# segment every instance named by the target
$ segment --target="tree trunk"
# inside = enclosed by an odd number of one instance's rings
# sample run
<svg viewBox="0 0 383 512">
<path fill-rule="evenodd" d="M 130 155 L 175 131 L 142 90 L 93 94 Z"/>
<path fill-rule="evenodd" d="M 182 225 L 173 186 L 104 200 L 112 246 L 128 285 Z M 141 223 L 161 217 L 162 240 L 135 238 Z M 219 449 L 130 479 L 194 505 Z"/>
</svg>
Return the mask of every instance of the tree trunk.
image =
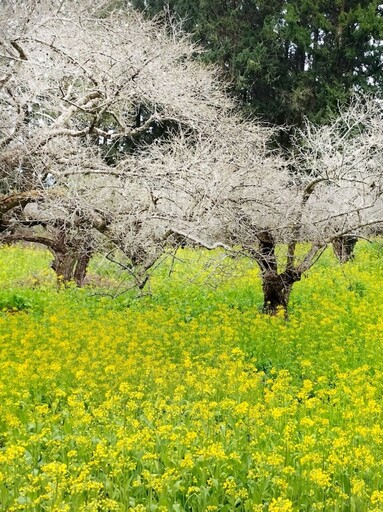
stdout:
<svg viewBox="0 0 383 512">
<path fill-rule="evenodd" d="M 270 232 L 266 230 L 257 234 L 259 245 L 259 251 L 252 252 L 261 270 L 262 285 L 264 302 L 263 303 L 263 312 L 270 315 L 274 315 L 283 310 L 286 319 L 288 315 L 288 304 L 293 284 L 301 279 L 302 271 L 294 267 L 294 256 L 296 243 L 290 244 L 286 267 L 283 272 L 278 273 L 278 264 L 275 251 L 276 245 L 274 238 Z"/>
<path fill-rule="evenodd" d="M 79 254 L 75 266 L 74 273 L 73 277 L 75 282 L 78 287 L 82 287 L 84 284 L 89 262 L 91 258 L 92 254 L 92 250 L 87 248 Z"/>
<path fill-rule="evenodd" d="M 273 271 L 267 271 L 262 273 L 262 285 L 264 302 L 263 303 L 263 312 L 270 315 L 274 315 L 281 311 L 283 311 L 285 318 L 287 318 L 288 310 L 288 305 L 291 292 L 294 283 L 300 280 L 300 275 L 292 272 L 286 271 L 279 274 Z"/>
<path fill-rule="evenodd" d="M 342 263 L 346 263 L 354 258 L 354 254 L 353 252 L 356 244 L 358 240 L 356 237 L 350 235 L 346 235 L 334 239 L 332 243 L 334 253 L 339 261 Z"/>
<path fill-rule="evenodd" d="M 72 251 L 69 249 L 65 252 L 54 252 L 54 259 L 51 266 L 57 276 L 58 284 L 67 284 L 70 282 L 75 282 L 78 287 L 82 287 L 84 283 L 89 262 L 92 255 L 92 250 L 84 250 L 79 253 L 78 251 Z"/>
<path fill-rule="evenodd" d="M 59 285 L 64 285 L 74 280 L 74 276 L 75 268 L 77 261 L 77 255 L 70 251 L 63 252 L 59 251 L 54 251 L 54 259 L 51 265 L 57 276 L 57 281 Z"/>
</svg>

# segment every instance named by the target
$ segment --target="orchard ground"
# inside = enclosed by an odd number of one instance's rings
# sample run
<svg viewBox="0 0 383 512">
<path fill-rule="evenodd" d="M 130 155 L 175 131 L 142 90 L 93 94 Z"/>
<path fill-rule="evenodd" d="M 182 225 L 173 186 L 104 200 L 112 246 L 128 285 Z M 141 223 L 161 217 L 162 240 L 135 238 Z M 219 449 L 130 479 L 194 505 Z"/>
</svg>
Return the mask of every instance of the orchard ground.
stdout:
<svg viewBox="0 0 383 512">
<path fill-rule="evenodd" d="M 226 259 L 219 255 L 214 263 L 207 252 L 185 250 L 158 268 L 151 282 L 151 295 L 137 299 L 133 292 L 112 298 L 104 293 L 118 289 L 117 274 L 93 262 L 90 283 L 107 282 L 109 289 L 90 286 L 80 289 L 70 287 L 58 291 L 49 267 L 50 254 L 36 249 L 4 247 L 0 251 L 0 510 L 33 512 L 154 511 L 270 511 L 383 511 L 383 313 L 383 246 L 377 243 L 358 243 L 355 260 L 341 267 L 329 252 L 293 290 L 288 322 L 282 316 L 268 317 L 260 312 L 262 299 L 257 267 L 252 261 Z"/>
</svg>

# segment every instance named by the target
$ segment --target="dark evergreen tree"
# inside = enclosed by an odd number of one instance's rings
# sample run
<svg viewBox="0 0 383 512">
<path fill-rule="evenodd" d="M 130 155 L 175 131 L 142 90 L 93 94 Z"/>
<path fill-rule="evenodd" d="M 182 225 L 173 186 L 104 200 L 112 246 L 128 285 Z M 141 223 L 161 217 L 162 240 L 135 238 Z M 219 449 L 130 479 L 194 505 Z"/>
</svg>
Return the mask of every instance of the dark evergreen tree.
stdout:
<svg viewBox="0 0 383 512">
<path fill-rule="evenodd" d="M 381 93 L 383 82 L 382 61 L 383 47 L 380 42 L 383 38 L 383 8 L 377 0 L 131 0 L 134 6 L 152 15 L 165 10 L 183 19 L 185 29 L 193 33 L 195 38 L 207 49 L 202 58 L 219 63 L 232 84 L 233 90 L 240 99 L 245 108 L 270 122 L 280 124 L 300 125 L 304 115 L 318 122 L 326 121 L 334 113 L 339 103 L 345 102 L 355 90 Z"/>
</svg>

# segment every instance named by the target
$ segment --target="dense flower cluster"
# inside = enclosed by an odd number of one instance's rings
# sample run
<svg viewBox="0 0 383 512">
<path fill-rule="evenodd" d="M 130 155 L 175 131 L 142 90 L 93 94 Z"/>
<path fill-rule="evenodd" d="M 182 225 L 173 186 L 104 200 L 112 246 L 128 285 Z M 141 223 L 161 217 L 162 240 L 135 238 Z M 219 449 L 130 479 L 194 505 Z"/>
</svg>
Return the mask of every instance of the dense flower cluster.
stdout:
<svg viewBox="0 0 383 512">
<path fill-rule="evenodd" d="M 12 285 L 32 301 L 32 308 L 21 311 L 4 310 L 0 315 L 0 509 L 10 511 L 92 512 L 101 511 L 251 511 L 255 512 L 330 511 L 381 511 L 383 507 L 383 474 L 381 460 L 383 445 L 383 349 L 383 321 L 381 317 L 383 260 L 379 247 L 362 247 L 355 262 L 341 269 L 328 257 L 294 292 L 290 319 L 270 318 L 257 312 L 256 271 L 244 262 L 242 276 L 230 281 L 215 282 L 216 289 L 190 282 L 190 266 L 177 266 L 170 282 L 165 272 L 157 276 L 153 298 L 124 305 L 71 288 L 58 293 L 43 272 L 35 271 L 39 283 L 34 290 L 23 288 L 23 280 L 31 286 L 27 265 L 20 263 L 18 272 L 9 270 L 10 262 L 22 255 L 18 249 L 2 249 L 0 279 L 4 287 Z M 197 260 L 195 268 L 207 272 L 206 266 Z"/>
</svg>

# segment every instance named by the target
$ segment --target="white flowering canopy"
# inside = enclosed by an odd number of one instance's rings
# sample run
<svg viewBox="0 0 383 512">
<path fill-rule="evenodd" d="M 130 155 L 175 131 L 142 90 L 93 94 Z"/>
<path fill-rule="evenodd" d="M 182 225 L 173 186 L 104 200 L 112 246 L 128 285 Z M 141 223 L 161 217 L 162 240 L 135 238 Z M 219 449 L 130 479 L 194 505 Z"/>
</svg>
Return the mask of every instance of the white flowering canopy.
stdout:
<svg viewBox="0 0 383 512">
<path fill-rule="evenodd" d="M 383 144 L 382 118 L 379 104 L 367 98 L 356 100 L 330 126 L 318 127 L 309 124 L 298 135 L 290 158 L 269 150 L 273 129 L 240 118 L 215 70 L 202 65 L 195 57 L 200 50 L 174 24 L 165 26 L 157 21 L 149 21 L 133 11 L 108 9 L 108 2 L 4 1 L 0 4 L 0 173 L 1 181 L 0 214 L 38 200 L 40 205 L 28 208 L 26 214 L 45 223 L 64 223 L 74 232 L 99 229 L 136 261 L 156 258 L 171 234 L 181 234 L 206 246 L 241 246 L 253 249 L 263 239 L 286 243 L 291 249 L 301 240 L 311 241 L 313 249 L 302 270 L 308 266 L 322 246 L 337 236 L 348 233 L 360 234 L 365 226 L 381 222 L 381 167 Z M 8 228 L 4 217 L 2 230 Z"/>
</svg>

